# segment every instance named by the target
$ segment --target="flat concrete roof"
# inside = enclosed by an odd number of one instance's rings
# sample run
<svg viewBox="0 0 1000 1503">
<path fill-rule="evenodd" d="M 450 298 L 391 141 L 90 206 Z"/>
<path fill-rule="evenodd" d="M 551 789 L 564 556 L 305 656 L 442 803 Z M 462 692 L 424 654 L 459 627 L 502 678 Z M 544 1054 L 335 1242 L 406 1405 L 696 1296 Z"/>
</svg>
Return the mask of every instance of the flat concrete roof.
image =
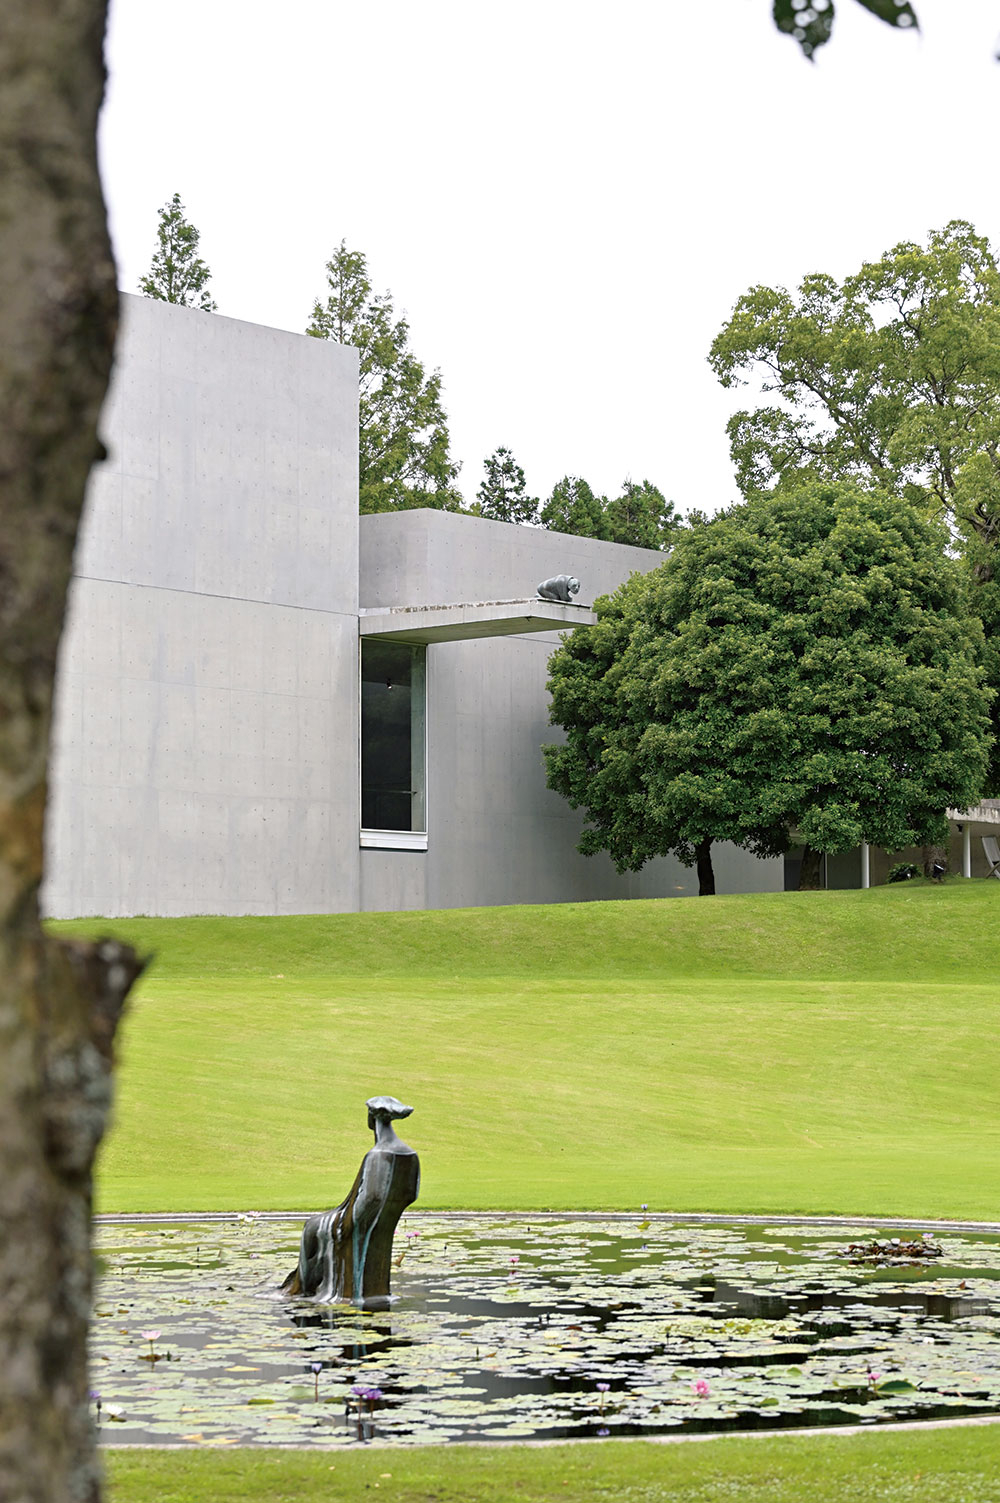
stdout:
<svg viewBox="0 0 1000 1503">
<path fill-rule="evenodd" d="M 596 615 L 590 607 L 535 599 L 431 606 L 360 609 L 360 636 L 412 643 L 430 643 L 563 630 L 596 623 Z"/>
</svg>

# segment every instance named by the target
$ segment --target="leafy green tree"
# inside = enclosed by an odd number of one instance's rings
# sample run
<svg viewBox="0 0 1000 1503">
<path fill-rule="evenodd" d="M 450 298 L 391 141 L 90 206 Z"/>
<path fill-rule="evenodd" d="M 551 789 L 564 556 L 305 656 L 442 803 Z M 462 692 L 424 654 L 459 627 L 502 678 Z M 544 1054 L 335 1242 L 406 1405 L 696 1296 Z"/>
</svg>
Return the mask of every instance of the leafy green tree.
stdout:
<svg viewBox="0 0 1000 1503">
<path fill-rule="evenodd" d="M 772 12 L 775 24 L 779 30 L 789 34 L 798 41 L 804 55 L 811 60 L 817 48 L 829 41 L 835 20 L 835 0 L 773 0 Z M 918 24 L 916 14 L 909 0 L 856 0 L 862 7 L 888 24 L 901 29 L 916 28 Z"/>
<path fill-rule="evenodd" d="M 454 484 L 459 467 L 450 457 L 446 414 L 442 405 L 440 371 L 429 373 L 409 348 L 409 325 L 404 317 L 396 317 L 390 293 L 373 294 L 364 253 L 348 250 L 343 240 L 326 266 L 328 291 L 326 302 L 316 301 L 307 334 L 357 347 L 360 357 L 359 422 L 360 468 L 360 511 L 367 513 L 422 507 L 458 511 L 463 499 Z"/>
<path fill-rule="evenodd" d="M 175 193 L 170 202 L 160 209 L 157 233 L 157 248 L 153 256 L 149 272 L 140 280 L 140 292 L 147 297 L 211 312 L 217 311 L 217 306 L 207 290 L 212 273 L 198 255 L 200 232 L 187 221 L 179 194 Z"/>
<path fill-rule="evenodd" d="M 540 522 L 547 529 L 579 536 L 607 539 L 607 526 L 605 516 L 606 498 L 596 496 L 586 481 L 581 478 L 567 475 L 557 482 L 540 512 Z"/>
<path fill-rule="evenodd" d="M 608 501 L 604 509 L 606 538 L 613 542 L 651 549 L 665 549 L 669 547 L 682 524 L 672 502 L 666 500 L 661 491 L 648 480 L 637 482 L 625 479 L 621 495 Z"/>
<path fill-rule="evenodd" d="M 840 283 L 823 273 L 805 277 L 796 296 L 783 289 L 756 286 L 743 295 L 711 347 L 710 362 L 723 384 L 732 387 L 756 377 L 775 402 L 736 413 L 729 423 L 731 451 L 741 489 L 749 497 L 802 476 L 848 479 L 883 488 L 927 511 L 944 513 L 962 540 L 974 587 L 973 602 L 987 626 L 992 682 L 1000 687 L 1000 620 L 992 598 L 1000 544 L 1000 272 L 988 242 L 962 220 L 930 234 L 926 248 L 905 241 Z M 1000 788 L 1000 765 L 994 765 L 988 787 Z"/>
<path fill-rule="evenodd" d="M 539 498 L 527 496 L 524 470 L 517 464 L 510 450 L 501 445 L 486 459 L 484 480 L 477 493 L 480 515 L 485 518 L 518 524 L 530 524 L 538 521 Z"/>
<path fill-rule="evenodd" d="M 977 659 L 980 625 L 967 611 L 965 573 L 945 552 L 945 529 L 885 492 L 810 481 L 756 499 L 682 531 L 666 563 L 597 602 L 598 625 L 573 632 L 550 661 L 551 720 L 566 730 L 566 743 L 544 748 L 549 785 L 587 813 L 581 852 L 608 851 L 620 871 L 640 869 L 649 858 L 670 853 L 698 867 L 700 892 L 714 892 L 710 845 L 727 839 L 759 855 L 779 855 L 795 833 L 807 844 L 803 886 L 817 869 L 818 853 L 848 850 L 864 840 L 891 849 L 940 838 L 946 828 L 945 809 L 977 801 L 989 745 L 988 692 Z"/>
</svg>

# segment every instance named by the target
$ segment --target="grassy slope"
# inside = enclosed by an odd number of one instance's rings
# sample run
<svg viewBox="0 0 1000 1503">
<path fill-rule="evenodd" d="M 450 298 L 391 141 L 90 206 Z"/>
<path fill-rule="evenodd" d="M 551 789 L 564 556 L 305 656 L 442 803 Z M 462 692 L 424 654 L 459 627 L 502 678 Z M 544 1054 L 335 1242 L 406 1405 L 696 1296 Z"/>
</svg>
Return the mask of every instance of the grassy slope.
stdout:
<svg viewBox="0 0 1000 1503">
<path fill-rule="evenodd" d="M 264 919 L 141 920 L 54 926 L 81 933 L 110 928 L 159 953 L 126 1027 L 118 1123 L 102 1161 L 100 1209 L 300 1208 L 339 1200 L 365 1143 L 360 1107 L 367 1095 L 390 1090 L 417 1106 L 408 1135 L 423 1157 L 425 1207 L 616 1207 L 648 1202 L 654 1209 L 797 1210 L 995 1216 L 1000 1117 L 996 1104 L 1000 883 L 957 883 L 941 888 L 913 884 L 864 893 L 782 894 L 683 901 Z"/>
<path fill-rule="evenodd" d="M 288 1499 L 345 1503 L 372 1489 L 399 1503 L 504 1503 L 549 1503 L 582 1498 L 622 1503 L 799 1503 L 812 1495 L 834 1503 L 922 1503 L 933 1498 L 955 1503 L 1000 1503 L 1000 1426 L 921 1432 L 870 1433 L 852 1436 L 729 1437 L 694 1444 L 660 1445 L 615 1442 L 557 1447 L 489 1446 L 366 1451 L 361 1453 L 285 1452 L 123 1451 L 109 1455 L 110 1503 L 197 1503 L 210 1498 L 216 1503 L 287 1503 Z"/>
</svg>

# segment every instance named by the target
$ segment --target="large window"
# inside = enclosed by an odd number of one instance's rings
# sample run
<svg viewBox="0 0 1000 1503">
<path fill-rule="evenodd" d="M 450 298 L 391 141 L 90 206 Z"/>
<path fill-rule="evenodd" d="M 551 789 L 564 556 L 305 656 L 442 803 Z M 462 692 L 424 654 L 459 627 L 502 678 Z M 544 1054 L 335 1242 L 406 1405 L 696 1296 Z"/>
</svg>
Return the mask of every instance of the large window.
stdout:
<svg viewBox="0 0 1000 1503">
<path fill-rule="evenodd" d="M 362 844 L 420 846 L 426 845 L 425 755 L 425 647 L 362 638 L 361 649 L 361 786 Z M 412 838 L 391 839 L 392 833 Z"/>
</svg>

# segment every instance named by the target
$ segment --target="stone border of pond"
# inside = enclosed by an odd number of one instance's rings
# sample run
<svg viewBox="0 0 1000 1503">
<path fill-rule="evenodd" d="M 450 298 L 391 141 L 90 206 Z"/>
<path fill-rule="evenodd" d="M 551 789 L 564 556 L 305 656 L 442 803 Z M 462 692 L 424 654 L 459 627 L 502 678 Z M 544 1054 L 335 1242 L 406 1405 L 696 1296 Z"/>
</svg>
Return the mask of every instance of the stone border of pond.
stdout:
<svg viewBox="0 0 1000 1503">
<path fill-rule="evenodd" d="M 784 1225 L 822 1226 L 869 1226 L 896 1229 L 917 1227 L 930 1230 L 979 1232 L 1000 1234 L 1000 1221 L 944 1220 L 915 1217 L 882 1217 L 857 1214 L 750 1213 L 646 1212 L 637 1207 L 631 1211 L 544 1211 L 432 1210 L 406 1211 L 407 1220 L 445 1220 L 449 1219 L 502 1221 L 547 1220 L 632 1221 L 636 1218 L 670 1224 L 688 1223 L 766 1225 L 778 1222 Z M 241 1212 L 182 1212 L 98 1213 L 92 1219 L 97 1225 L 142 1224 L 228 1223 L 253 1216 L 254 1220 L 267 1222 L 300 1221 L 315 1213 L 315 1209 L 296 1211 L 253 1211 Z"/>
<path fill-rule="evenodd" d="M 851 1425 L 760 1430 L 740 1430 L 660 1435 L 629 1435 L 614 1437 L 613 1444 L 669 1445 L 717 1441 L 799 1437 L 867 1435 L 910 1430 L 923 1431 L 1000 1424 L 1000 1415 L 986 1416 L 962 1416 L 950 1419 L 882 1421 L 877 1425 Z M 194 1442 L 168 1442 L 156 1444 L 102 1440 L 101 1450 L 185 1451 L 214 1449 L 210 1444 Z M 504 1449 L 517 1447 L 530 1448 L 562 1446 L 605 1445 L 608 1437 L 587 1436 L 576 1439 L 519 1439 L 502 1442 Z M 309 1450 L 319 1454 L 332 1452 L 339 1449 L 315 1444 L 307 1448 L 279 1442 L 262 1443 L 251 1442 L 217 1449 L 248 1450 L 267 1452 Z M 416 1454 L 414 1449 L 376 1436 L 365 1442 L 364 1449 Z M 482 1448 L 484 1441 L 453 1441 L 447 1443 L 448 1448 L 463 1446 Z"/>
</svg>

